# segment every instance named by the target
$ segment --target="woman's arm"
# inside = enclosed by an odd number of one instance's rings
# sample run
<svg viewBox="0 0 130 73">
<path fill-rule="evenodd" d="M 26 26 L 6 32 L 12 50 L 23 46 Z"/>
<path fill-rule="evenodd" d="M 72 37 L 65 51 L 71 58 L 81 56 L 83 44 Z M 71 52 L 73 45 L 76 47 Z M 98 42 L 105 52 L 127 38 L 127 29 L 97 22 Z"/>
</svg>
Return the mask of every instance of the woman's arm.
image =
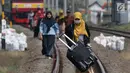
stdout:
<svg viewBox="0 0 130 73">
<path fill-rule="evenodd" d="M 57 35 L 58 33 L 59 35 L 59 27 L 58 23 L 55 23 L 54 25 L 54 29 Z"/>
<path fill-rule="evenodd" d="M 39 39 L 42 40 L 43 40 L 43 36 L 42 38 L 43 32 L 43 23 L 41 21 L 39 28 L 40 32 L 39 33 Z"/>
<path fill-rule="evenodd" d="M 40 33 L 42 34 L 43 32 L 43 23 L 41 21 L 39 28 Z"/>
</svg>

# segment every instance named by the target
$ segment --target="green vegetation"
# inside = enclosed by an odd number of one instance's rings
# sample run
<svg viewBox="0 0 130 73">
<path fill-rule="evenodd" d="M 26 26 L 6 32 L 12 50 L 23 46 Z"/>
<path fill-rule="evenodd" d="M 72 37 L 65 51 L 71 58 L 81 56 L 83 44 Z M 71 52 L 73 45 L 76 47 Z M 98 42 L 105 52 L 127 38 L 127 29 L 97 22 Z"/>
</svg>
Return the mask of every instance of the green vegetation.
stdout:
<svg viewBox="0 0 130 73">
<path fill-rule="evenodd" d="M 0 73 L 9 73 L 17 71 L 18 67 L 13 65 L 12 66 L 4 67 L 0 67 Z"/>
<path fill-rule="evenodd" d="M 25 53 L 25 52 L 11 51 L 0 51 L 0 58 L 1 56 L 0 63 L 0 73 L 16 73 L 18 70 L 20 66 L 21 60 L 26 54 Z"/>
<path fill-rule="evenodd" d="M 124 24 L 120 25 L 115 25 L 110 27 L 110 28 L 118 30 L 126 31 L 130 31 L 130 24 Z"/>
</svg>

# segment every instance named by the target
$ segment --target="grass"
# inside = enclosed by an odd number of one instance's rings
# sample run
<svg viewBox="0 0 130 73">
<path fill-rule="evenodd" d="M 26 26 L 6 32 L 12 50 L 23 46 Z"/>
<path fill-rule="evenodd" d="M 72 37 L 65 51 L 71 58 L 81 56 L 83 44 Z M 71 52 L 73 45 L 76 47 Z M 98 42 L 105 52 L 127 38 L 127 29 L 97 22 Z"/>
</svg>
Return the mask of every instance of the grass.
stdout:
<svg viewBox="0 0 130 73">
<path fill-rule="evenodd" d="M 25 52 L 11 51 L 13 52 L 9 51 L 0 51 L 0 59 L 1 57 L 0 62 L 0 73 L 15 73 L 19 68 L 21 60 L 25 55 L 26 57 L 26 53 Z"/>
<path fill-rule="evenodd" d="M 0 56 L 5 56 L 15 58 L 17 58 L 21 56 L 24 56 L 26 54 L 24 52 L 16 51 L 0 51 Z"/>
<path fill-rule="evenodd" d="M 130 31 L 130 24 L 124 24 L 120 25 L 115 25 L 110 27 L 110 28 L 118 30 L 126 31 Z"/>
<path fill-rule="evenodd" d="M 4 67 L 0 67 L 0 73 L 14 73 L 12 72 L 17 71 L 18 67 L 13 65 L 12 66 Z"/>
</svg>

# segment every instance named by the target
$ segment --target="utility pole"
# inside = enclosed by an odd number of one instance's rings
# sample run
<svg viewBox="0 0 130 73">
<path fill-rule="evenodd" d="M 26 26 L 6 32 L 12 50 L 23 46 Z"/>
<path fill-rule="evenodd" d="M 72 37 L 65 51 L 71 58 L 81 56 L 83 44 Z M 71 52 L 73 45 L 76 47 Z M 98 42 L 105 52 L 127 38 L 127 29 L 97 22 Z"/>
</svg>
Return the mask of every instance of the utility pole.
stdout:
<svg viewBox="0 0 130 73">
<path fill-rule="evenodd" d="M 47 0 L 43 3 L 45 3 L 46 8 L 48 8 L 48 0 Z"/>
<path fill-rule="evenodd" d="M 52 9 L 54 9 L 54 0 L 52 0 Z"/>
<path fill-rule="evenodd" d="M 56 11 L 57 14 L 59 11 L 59 0 L 54 1 L 56 2 L 56 9 L 57 13 Z"/>
<path fill-rule="evenodd" d="M 2 19 L 4 19 L 4 2 L 5 4 L 4 0 L 1 0 L 2 2 L 1 1 L 2 5 Z"/>
<path fill-rule="evenodd" d="M 44 0 L 44 2 L 45 14 L 47 12 L 49 8 L 48 7 L 48 0 Z"/>
<path fill-rule="evenodd" d="M 46 11 L 46 0 L 43 0 L 43 4 L 44 4 L 43 10 Z"/>
<path fill-rule="evenodd" d="M 89 0 L 85 0 L 86 6 L 86 10 L 88 14 L 89 7 L 88 9 L 89 4 Z"/>
<path fill-rule="evenodd" d="M 1 1 L 2 5 L 2 17 L 1 24 L 2 26 L 1 27 L 2 39 L 1 43 L 2 45 L 2 49 L 5 49 L 6 48 L 5 43 L 5 33 L 3 33 L 3 29 L 6 29 L 6 20 L 3 18 L 5 17 L 4 12 L 4 2 L 5 4 L 4 0 L 1 0 L 2 2 Z"/>
<path fill-rule="evenodd" d="M 72 13 L 74 13 L 75 9 L 75 0 L 72 0 Z"/>
<path fill-rule="evenodd" d="M 112 0 L 112 11 L 111 9 L 112 17 L 112 22 L 116 23 L 117 24 L 118 23 L 117 18 L 118 20 L 117 15 L 117 10 L 116 1 L 114 0 Z"/>
<path fill-rule="evenodd" d="M 67 4 L 68 8 L 72 10 L 72 3 L 71 5 L 72 0 L 67 0 Z M 71 12 L 72 12 L 72 11 L 71 10 Z"/>
<path fill-rule="evenodd" d="M 67 7 L 67 0 L 64 0 L 64 14 L 66 17 Z"/>
<path fill-rule="evenodd" d="M 50 9 L 50 0 L 47 0 L 48 9 Z"/>
<path fill-rule="evenodd" d="M 109 10 L 109 0 L 107 0 L 107 10 Z"/>
</svg>

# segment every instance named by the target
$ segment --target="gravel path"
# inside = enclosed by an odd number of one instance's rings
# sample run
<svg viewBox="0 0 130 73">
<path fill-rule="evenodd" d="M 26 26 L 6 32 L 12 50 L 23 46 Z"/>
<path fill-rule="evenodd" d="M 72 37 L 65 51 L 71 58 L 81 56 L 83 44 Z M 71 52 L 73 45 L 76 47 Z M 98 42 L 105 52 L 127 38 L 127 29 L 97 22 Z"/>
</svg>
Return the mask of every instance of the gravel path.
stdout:
<svg viewBox="0 0 130 73">
<path fill-rule="evenodd" d="M 20 68 L 17 73 L 51 73 L 53 61 L 45 58 L 45 56 L 42 56 L 41 51 L 41 47 L 42 49 L 41 45 L 41 41 L 37 39 L 35 39 L 31 36 L 33 36 L 33 32 L 27 29 L 17 25 L 16 25 L 12 27 L 14 27 L 14 28 L 20 32 L 24 31 L 23 32 L 28 36 L 28 50 L 26 51 L 27 55 L 21 60 L 21 64 Z M 57 41 L 58 50 L 59 48 L 61 52 L 60 56 L 61 55 L 62 56 L 63 66 L 63 73 L 75 73 L 75 68 L 74 66 L 66 57 L 67 48 L 59 41 Z"/>
<path fill-rule="evenodd" d="M 20 66 L 20 67 L 17 73 L 51 73 L 53 61 L 54 60 L 50 60 L 48 59 L 44 56 L 42 56 L 41 52 L 42 47 L 41 43 L 42 45 L 41 41 L 36 38 L 36 39 L 33 38 L 32 35 L 33 37 L 33 32 L 26 28 L 24 28 L 18 25 L 14 25 L 13 28 L 14 28 L 20 32 L 24 32 L 27 36 L 27 40 L 28 46 L 27 51 L 24 52 L 26 52 L 26 56 L 24 56 L 20 63 L 21 63 Z"/>
<path fill-rule="evenodd" d="M 51 73 L 52 67 L 52 62 L 53 64 L 52 60 L 46 59 L 44 55 L 43 57 L 41 54 L 41 41 L 37 39 L 34 39 L 32 38 L 33 32 L 32 32 L 29 30 L 20 26 L 16 25 L 15 24 L 14 28 L 20 30 L 21 32 L 23 31 L 28 37 L 28 50 L 24 52 L 28 53 L 23 57 L 21 61 L 20 68 L 17 73 Z M 98 45 L 93 41 L 92 41 L 95 36 L 99 36 L 101 34 L 98 32 L 92 31 L 91 34 L 92 35 L 91 40 L 92 47 L 93 51 L 97 54 L 102 61 L 108 72 L 109 73 L 129 73 L 130 67 L 130 48 L 129 50 L 130 45 L 127 45 L 130 43 L 130 39 L 126 39 L 125 41 L 126 45 L 125 46 L 125 50 L 119 53 L 118 51 L 109 50 L 99 45 Z M 75 67 L 73 65 L 66 57 L 67 48 L 59 41 L 57 41 L 57 44 L 61 52 L 61 55 L 63 59 L 62 62 L 63 60 L 63 73 L 75 73 Z M 104 34 L 107 35 L 109 34 Z"/>
</svg>

